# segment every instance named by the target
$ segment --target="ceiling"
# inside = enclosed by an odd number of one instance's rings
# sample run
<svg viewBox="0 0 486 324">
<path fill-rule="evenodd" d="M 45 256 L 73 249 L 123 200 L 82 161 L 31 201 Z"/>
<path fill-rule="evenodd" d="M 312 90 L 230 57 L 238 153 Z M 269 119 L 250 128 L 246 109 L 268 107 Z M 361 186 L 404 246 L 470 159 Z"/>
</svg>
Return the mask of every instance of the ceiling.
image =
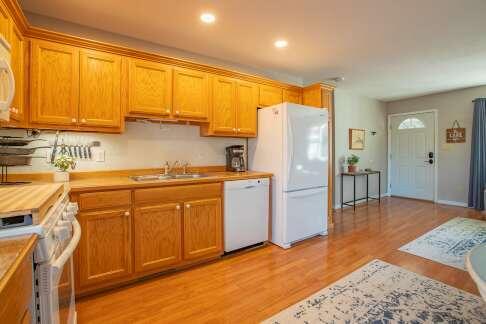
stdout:
<svg viewBox="0 0 486 324">
<path fill-rule="evenodd" d="M 406 0 L 401 1 L 381 0 L 245 0 L 198 1 L 194 0 L 144 0 L 130 1 L 108 0 L 20 0 L 21 6 L 27 11 L 188 51 L 260 70 L 291 75 L 306 84 L 338 76 L 346 78 L 338 86 L 371 97 L 386 101 L 454 89 L 486 84 L 486 0 Z M 203 25 L 198 17 L 205 9 L 215 13 L 218 19 L 214 25 Z M 287 39 L 290 45 L 284 49 L 276 49 L 272 42 L 281 37 Z"/>
</svg>

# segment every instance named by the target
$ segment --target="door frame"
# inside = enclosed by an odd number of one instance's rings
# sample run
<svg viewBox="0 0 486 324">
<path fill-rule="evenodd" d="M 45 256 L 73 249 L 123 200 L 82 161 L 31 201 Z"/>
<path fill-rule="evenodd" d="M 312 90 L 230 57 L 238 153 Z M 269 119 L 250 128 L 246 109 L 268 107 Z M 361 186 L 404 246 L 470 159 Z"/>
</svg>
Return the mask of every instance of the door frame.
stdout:
<svg viewBox="0 0 486 324">
<path fill-rule="evenodd" d="M 437 203 L 438 199 L 438 171 L 439 149 L 438 141 L 439 143 L 438 130 L 438 109 L 430 109 L 428 110 L 414 111 L 402 113 L 388 114 L 387 126 L 387 139 L 388 143 L 387 152 L 387 189 L 388 195 L 392 196 L 391 181 L 391 161 L 390 157 L 391 153 L 391 118 L 399 116 L 413 115 L 425 113 L 433 113 L 434 119 L 434 129 L 435 127 L 434 136 L 435 136 L 434 143 L 434 152 L 435 156 L 434 163 L 434 183 L 433 202 Z"/>
</svg>

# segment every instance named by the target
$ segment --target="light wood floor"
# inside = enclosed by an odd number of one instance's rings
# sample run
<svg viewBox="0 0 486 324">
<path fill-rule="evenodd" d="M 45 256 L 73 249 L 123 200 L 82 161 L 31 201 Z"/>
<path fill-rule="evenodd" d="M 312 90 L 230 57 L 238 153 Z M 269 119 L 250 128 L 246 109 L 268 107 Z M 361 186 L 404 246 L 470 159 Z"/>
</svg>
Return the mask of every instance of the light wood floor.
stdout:
<svg viewBox="0 0 486 324">
<path fill-rule="evenodd" d="M 450 219 L 459 216 L 486 219 L 485 215 L 465 208 L 436 205 L 432 203 L 398 198 L 385 198 L 380 206 L 375 202 L 358 207 L 355 215 L 349 207 L 342 213 L 338 211 L 335 217 L 335 227 L 328 236 L 311 239 L 288 250 L 284 250 L 272 245 L 185 271 L 163 276 L 77 301 L 78 321 L 84 323 L 251 323 L 259 322 L 314 293 L 376 258 L 405 268 L 467 291 L 478 294 L 474 284 L 466 272 L 396 250 L 401 246 Z"/>
</svg>

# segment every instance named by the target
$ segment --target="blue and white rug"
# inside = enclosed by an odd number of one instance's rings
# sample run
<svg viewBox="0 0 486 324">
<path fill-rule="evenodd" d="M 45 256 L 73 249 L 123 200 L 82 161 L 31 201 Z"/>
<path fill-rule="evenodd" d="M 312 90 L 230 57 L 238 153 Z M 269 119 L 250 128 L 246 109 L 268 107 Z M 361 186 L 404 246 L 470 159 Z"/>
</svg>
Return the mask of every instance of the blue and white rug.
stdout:
<svg viewBox="0 0 486 324">
<path fill-rule="evenodd" d="M 268 324 L 301 323 L 402 323 L 486 323 L 486 304 L 479 297 L 401 268 L 378 260 L 374 260 L 328 287 L 322 290 L 303 301 L 288 308 L 262 323 Z"/>
<path fill-rule="evenodd" d="M 465 255 L 475 246 L 486 242 L 486 221 L 457 217 L 445 223 L 430 231 L 411 242 L 401 247 L 399 250 L 441 263 L 447 265 L 460 269 L 465 270 Z"/>
</svg>

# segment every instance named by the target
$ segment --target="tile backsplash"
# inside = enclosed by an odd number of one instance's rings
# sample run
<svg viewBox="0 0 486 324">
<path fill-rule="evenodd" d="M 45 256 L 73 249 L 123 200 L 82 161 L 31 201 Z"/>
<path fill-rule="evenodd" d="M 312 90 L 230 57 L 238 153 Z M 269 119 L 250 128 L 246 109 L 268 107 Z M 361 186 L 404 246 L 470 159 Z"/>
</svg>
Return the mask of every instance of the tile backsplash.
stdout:
<svg viewBox="0 0 486 324">
<path fill-rule="evenodd" d="M 172 162 L 176 160 L 183 161 L 188 161 L 195 166 L 225 165 L 225 147 L 230 145 L 245 144 L 245 140 L 236 138 L 223 138 L 199 137 L 199 126 L 185 125 L 161 124 L 145 122 L 126 122 L 126 131 L 122 134 L 107 134 L 68 132 L 61 132 L 58 143 L 73 144 L 86 144 L 93 141 L 99 141 L 102 145 L 93 151 L 93 156 L 91 160 L 80 159 L 77 164 L 76 171 L 129 169 L 144 168 L 154 168 L 161 167 L 167 161 Z M 47 156 L 51 154 L 49 149 L 39 149 L 33 155 L 46 157 L 44 158 L 32 159 L 32 166 L 9 167 L 9 172 L 14 173 L 47 172 L 56 169 L 48 163 Z M 11 129 L 0 129 L 0 135 L 22 136 L 26 134 L 25 130 Z M 55 131 L 43 131 L 40 137 L 49 141 L 49 145 L 53 144 L 55 136 Z M 104 162 L 95 161 L 96 150 L 104 150 Z M 45 146 L 43 142 L 33 142 L 28 147 Z"/>
</svg>

